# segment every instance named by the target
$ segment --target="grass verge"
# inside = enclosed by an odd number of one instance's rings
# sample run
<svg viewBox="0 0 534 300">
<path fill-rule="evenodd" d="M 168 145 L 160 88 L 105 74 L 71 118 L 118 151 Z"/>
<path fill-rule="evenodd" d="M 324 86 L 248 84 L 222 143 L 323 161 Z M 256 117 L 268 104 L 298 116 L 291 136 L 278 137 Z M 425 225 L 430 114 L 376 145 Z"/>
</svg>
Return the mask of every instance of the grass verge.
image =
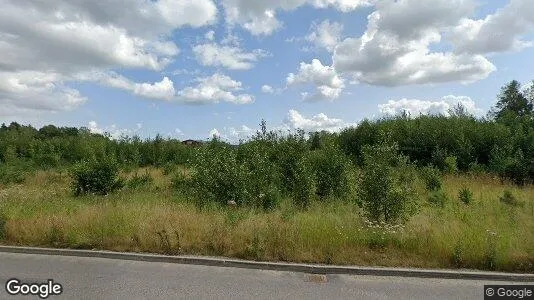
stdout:
<svg viewBox="0 0 534 300">
<path fill-rule="evenodd" d="M 369 224 L 362 216 L 362 211 L 354 204 L 338 201 L 327 203 L 314 203 L 305 211 L 292 207 L 289 201 L 283 201 L 279 208 L 267 212 L 253 209 L 215 206 L 199 209 L 184 196 L 171 191 L 169 178 L 160 170 L 150 168 L 149 172 L 155 180 L 151 185 L 142 189 L 126 190 L 107 196 L 88 196 L 76 198 L 70 195 L 67 175 L 50 172 L 38 172 L 21 185 L 12 185 L 0 188 L 0 243 L 8 245 L 35 246 L 86 249 L 102 249 L 120 251 L 223 256 L 257 260 L 399 267 L 466 268 L 520 272 L 534 272 L 534 186 L 518 188 L 488 177 L 449 176 L 444 179 L 443 189 L 447 197 L 443 207 L 421 201 L 419 213 L 403 226 L 391 226 L 380 224 Z M 499 200 L 505 190 L 510 190 L 523 205 L 511 206 Z M 458 190 L 468 187 L 473 192 L 472 199 L 468 206 L 458 199 Z"/>
</svg>

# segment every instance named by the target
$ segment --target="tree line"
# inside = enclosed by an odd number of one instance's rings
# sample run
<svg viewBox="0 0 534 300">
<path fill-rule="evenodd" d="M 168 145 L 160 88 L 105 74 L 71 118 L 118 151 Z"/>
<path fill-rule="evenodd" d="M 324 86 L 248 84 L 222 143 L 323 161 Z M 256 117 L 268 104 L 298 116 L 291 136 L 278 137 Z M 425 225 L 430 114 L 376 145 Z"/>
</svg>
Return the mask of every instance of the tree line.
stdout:
<svg viewBox="0 0 534 300">
<path fill-rule="evenodd" d="M 358 126 L 346 129 L 339 133 L 317 132 L 298 140 L 302 147 L 311 151 L 326 147 L 340 151 L 357 166 L 363 166 L 365 162 L 364 149 L 368 146 L 376 145 L 386 140 L 397 145 L 400 152 L 418 167 L 433 166 L 444 172 L 467 172 L 471 171 L 495 173 L 520 185 L 532 182 L 534 178 L 534 85 L 526 88 L 516 81 L 512 81 L 503 87 L 495 105 L 485 117 L 472 116 L 461 105 L 450 111 L 448 115 L 430 115 L 410 116 L 406 114 L 374 120 L 364 120 Z M 187 146 L 175 139 L 165 139 L 160 136 L 143 140 L 136 136 L 111 139 L 109 135 L 91 133 L 87 128 L 57 127 L 50 124 L 39 129 L 14 122 L 8 125 L 4 124 L 0 127 L 0 182 L 15 181 L 25 172 L 40 169 L 67 168 L 78 162 L 111 158 L 122 167 L 152 166 L 163 167 L 170 165 L 191 164 L 202 148 L 210 147 L 208 143 L 199 148 Z M 240 147 L 251 143 L 258 144 L 257 137 L 241 143 Z M 259 132 L 266 140 L 269 133 L 263 128 Z M 283 160 L 283 155 L 277 158 Z"/>
</svg>

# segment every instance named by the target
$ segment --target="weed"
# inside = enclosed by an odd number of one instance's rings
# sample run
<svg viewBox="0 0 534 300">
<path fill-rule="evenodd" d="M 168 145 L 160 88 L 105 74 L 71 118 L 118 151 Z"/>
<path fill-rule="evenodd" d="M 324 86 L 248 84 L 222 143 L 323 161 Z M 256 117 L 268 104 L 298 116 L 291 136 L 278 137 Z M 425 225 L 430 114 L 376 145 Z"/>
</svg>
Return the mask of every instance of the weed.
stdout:
<svg viewBox="0 0 534 300">
<path fill-rule="evenodd" d="M 135 174 L 132 178 L 128 180 L 126 184 L 129 189 L 130 189 L 136 190 L 137 189 L 150 187 L 153 183 L 154 182 L 154 178 L 146 171 L 146 173 L 145 174 L 140 176 L 136 173 Z"/>
<path fill-rule="evenodd" d="M 0 212 L 0 240 L 4 240 L 6 238 L 7 230 L 7 221 L 8 221 L 6 216 L 4 213 Z"/>
<path fill-rule="evenodd" d="M 520 202 L 510 190 L 505 190 L 500 198 L 499 197 L 500 202 L 501 202 L 507 205 L 514 206 L 522 206 L 523 204 L 524 203 Z"/>
<path fill-rule="evenodd" d="M 446 194 L 443 190 L 439 189 L 431 192 L 428 198 L 428 202 L 439 207 L 443 208 L 448 200 L 448 198 Z"/>
<path fill-rule="evenodd" d="M 441 189 L 442 185 L 442 180 L 440 172 L 436 168 L 430 167 L 424 167 L 421 171 L 420 173 L 423 180 L 425 184 L 427 191 L 437 191 Z"/>
<path fill-rule="evenodd" d="M 471 190 L 469 188 L 465 187 L 461 189 L 460 190 L 458 196 L 460 201 L 467 205 L 469 205 L 473 200 L 473 194 Z"/>
</svg>

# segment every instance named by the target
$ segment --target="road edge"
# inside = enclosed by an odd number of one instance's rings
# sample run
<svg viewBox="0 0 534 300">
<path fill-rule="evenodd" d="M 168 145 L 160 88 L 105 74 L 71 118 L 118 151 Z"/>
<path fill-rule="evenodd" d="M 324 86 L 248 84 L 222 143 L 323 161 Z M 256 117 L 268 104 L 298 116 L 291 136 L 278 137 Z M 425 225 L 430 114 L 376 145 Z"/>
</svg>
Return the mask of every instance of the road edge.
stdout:
<svg viewBox="0 0 534 300">
<path fill-rule="evenodd" d="M 183 256 L 171 256 L 152 254 L 130 253 L 107 251 L 64 249 L 6 246 L 0 246 L 0 253 L 9 253 L 66 256 L 113 259 L 150 262 L 156 262 L 223 267 L 284 271 L 301 273 L 320 274 L 330 275 L 334 274 L 380 276 L 412 277 L 421 278 L 452 279 L 477 280 L 500 281 L 529 282 L 534 282 L 534 274 L 509 273 L 466 270 L 448 270 L 426 269 L 398 268 L 374 267 L 345 266 L 323 265 L 277 262 L 265 262 L 213 257 Z"/>
</svg>

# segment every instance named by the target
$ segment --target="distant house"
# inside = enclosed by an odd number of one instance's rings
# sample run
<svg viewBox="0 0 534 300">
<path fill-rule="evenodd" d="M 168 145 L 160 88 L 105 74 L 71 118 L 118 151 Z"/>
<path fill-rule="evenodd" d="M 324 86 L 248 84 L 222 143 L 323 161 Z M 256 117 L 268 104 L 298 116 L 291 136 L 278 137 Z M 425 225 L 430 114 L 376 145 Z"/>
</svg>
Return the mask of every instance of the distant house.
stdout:
<svg viewBox="0 0 534 300">
<path fill-rule="evenodd" d="M 202 142 L 194 140 L 186 140 L 182 141 L 182 144 L 189 146 L 198 146 L 202 145 Z"/>
</svg>

